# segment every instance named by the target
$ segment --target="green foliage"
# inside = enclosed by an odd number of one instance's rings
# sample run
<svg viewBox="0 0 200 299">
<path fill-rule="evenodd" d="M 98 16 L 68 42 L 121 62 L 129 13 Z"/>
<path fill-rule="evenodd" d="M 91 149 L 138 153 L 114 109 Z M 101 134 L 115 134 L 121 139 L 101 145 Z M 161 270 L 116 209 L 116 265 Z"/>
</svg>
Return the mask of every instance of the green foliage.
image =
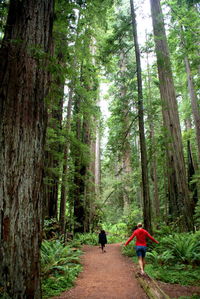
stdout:
<svg viewBox="0 0 200 299">
<path fill-rule="evenodd" d="M 159 253 L 155 250 L 150 251 L 152 252 L 147 252 L 146 257 L 147 255 L 147 260 L 156 265 L 160 264 L 164 264 L 167 263 L 171 264 L 175 259 L 174 255 L 168 250 L 165 251 L 161 253 Z"/>
<path fill-rule="evenodd" d="M 149 252 L 148 251 L 146 256 L 147 260 L 146 272 L 151 276 L 156 279 L 164 281 L 170 283 L 178 283 L 184 285 L 194 285 L 199 283 L 200 271 L 197 266 L 200 262 L 200 232 L 196 232 L 195 234 L 184 233 L 180 234 L 175 234 L 165 237 L 160 240 L 160 244 L 156 246 L 156 248 Z"/>
<path fill-rule="evenodd" d="M 200 247 L 200 232 L 196 232 L 195 234 L 181 233 L 183 234 L 175 234 L 165 237 L 161 239 L 159 244 L 152 250 L 149 248 L 146 255 L 147 264 L 145 270 L 149 275 L 155 279 L 170 283 L 177 283 L 183 285 L 198 285 L 200 282 L 200 270 L 198 266 L 200 262 Z M 134 247 L 130 243 L 127 247 L 122 247 L 122 253 L 127 256 L 132 257 L 134 262 L 137 263 L 137 259 Z"/>
<path fill-rule="evenodd" d="M 199 199 L 195 209 L 195 217 L 194 215 L 195 222 L 195 224 L 199 230 L 200 228 L 200 201 Z"/>
<path fill-rule="evenodd" d="M 160 280 L 165 282 L 174 284 L 177 283 L 183 285 L 199 285 L 200 281 L 199 279 L 200 275 L 200 272 L 198 268 L 192 268 L 192 266 L 179 265 L 169 266 L 162 266 L 162 267 L 150 264 L 146 264 L 145 271 L 152 277 L 157 280 Z"/>
<path fill-rule="evenodd" d="M 57 219 L 53 218 L 49 219 L 45 219 L 44 222 L 43 231 L 45 240 L 46 239 L 57 239 L 59 238 L 60 228 L 59 224 L 58 223 Z"/>
<path fill-rule="evenodd" d="M 147 259 L 151 262 L 158 264 L 168 264 L 170 265 L 174 263 L 186 264 L 195 265 L 200 263 L 200 232 L 196 232 L 195 234 L 183 233 L 175 234 L 164 237 L 161 240 L 154 250 L 147 252 Z"/>
<path fill-rule="evenodd" d="M 5 29 L 5 25 L 8 11 L 8 0 L 1 0 L 0 3 L 0 40 L 2 39 L 4 30 Z"/>
<path fill-rule="evenodd" d="M 194 295 L 190 296 L 181 296 L 177 298 L 179 299 L 199 299 L 199 295 Z"/>
<path fill-rule="evenodd" d="M 69 288 L 73 285 L 73 282 L 80 271 L 81 271 L 82 267 L 80 264 L 79 257 L 82 253 L 81 251 L 73 248 L 69 246 L 64 246 L 58 241 L 43 241 L 41 248 L 41 262 L 42 282 L 43 298 L 48 298 L 51 296 L 58 295 L 63 291 Z"/>
<path fill-rule="evenodd" d="M 123 242 L 126 238 L 126 236 L 127 226 L 125 222 L 119 222 L 115 224 L 104 223 L 104 227 L 107 233 L 108 243 L 116 243 Z"/>
<path fill-rule="evenodd" d="M 198 232 L 195 234 L 184 233 L 180 234 L 176 234 L 163 238 L 161 242 L 161 251 L 165 248 L 167 248 L 174 257 L 177 263 L 178 262 L 188 264 L 194 264 L 198 262 L 200 262 L 200 233 Z"/>
<path fill-rule="evenodd" d="M 122 248 L 122 254 L 129 257 L 135 257 L 136 253 L 135 255 L 135 250 L 133 245 L 131 244 L 128 245 L 123 247 Z"/>
<path fill-rule="evenodd" d="M 82 245 L 84 244 L 87 245 L 98 245 L 98 234 L 94 233 L 88 233 L 80 234 L 82 233 L 78 233 L 74 235 L 76 236 L 75 237 L 74 240 L 78 242 Z"/>
</svg>

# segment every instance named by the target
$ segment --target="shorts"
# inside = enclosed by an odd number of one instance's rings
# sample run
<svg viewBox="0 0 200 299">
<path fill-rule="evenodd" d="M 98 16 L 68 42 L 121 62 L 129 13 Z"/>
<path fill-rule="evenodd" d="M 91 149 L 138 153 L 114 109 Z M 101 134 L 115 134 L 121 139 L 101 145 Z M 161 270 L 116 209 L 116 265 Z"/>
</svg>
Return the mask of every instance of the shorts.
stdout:
<svg viewBox="0 0 200 299">
<path fill-rule="evenodd" d="M 147 247 L 145 246 L 136 246 L 136 253 L 138 257 L 143 257 L 144 258 L 146 254 L 146 251 Z"/>
</svg>

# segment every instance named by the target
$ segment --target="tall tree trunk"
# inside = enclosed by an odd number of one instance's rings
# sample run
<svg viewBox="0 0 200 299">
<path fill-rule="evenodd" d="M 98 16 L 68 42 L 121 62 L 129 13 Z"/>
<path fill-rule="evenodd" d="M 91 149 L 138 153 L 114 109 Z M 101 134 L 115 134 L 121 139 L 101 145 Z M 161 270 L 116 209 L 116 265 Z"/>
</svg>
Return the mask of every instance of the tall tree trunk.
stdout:
<svg viewBox="0 0 200 299">
<path fill-rule="evenodd" d="M 196 139 L 198 151 L 198 159 L 200 163 L 200 114 L 199 110 L 198 101 L 194 85 L 193 78 L 191 71 L 189 60 L 187 56 L 185 56 L 184 59 L 187 76 L 188 87 L 191 103 L 192 110 L 194 121 L 196 133 Z"/>
<path fill-rule="evenodd" d="M 13 299 L 26 298 L 41 298 L 39 250 L 41 240 L 42 216 L 42 196 L 41 198 L 45 135 L 47 122 L 47 113 L 44 100 L 47 95 L 50 82 L 46 66 L 48 62 L 48 57 L 52 48 L 53 4 L 53 0 L 10 0 L 9 10 L 5 34 L 0 52 L 1 65 L 0 70 L 0 96 L 1 100 L 0 109 L 0 166 L 1 170 L 0 179 L 0 249 L 1 262 L 0 273 L 0 283 L 3 287 L 4 297 Z M 38 58 L 38 46 L 43 54 L 43 59 Z"/>
<path fill-rule="evenodd" d="M 88 112 L 85 112 L 83 116 L 83 123 L 82 140 L 83 144 L 87 146 L 88 148 L 88 153 L 85 154 L 85 159 L 88 159 L 88 162 L 84 161 L 82 167 L 86 168 L 85 169 L 85 172 L 83 177 L 82 178 L 82 179 L 84 186 L 83 200 L 84 212 L 84 224 L 83 222 L 84 228 L 84 232 L 89 232 L 90 226 L 90 214 L 91 196 L 91 192 L 93 193 L 93 197 L 95 196 L 94 189 L 94 170 L 93 166 L 94 159 L 92 149 L 91 135 L 90 122 L 90 116 Z"/>
<path fill-rule="evenodd" d="M 174 196 L 178 203 L 178 211 L 181 222 L 181 229 L 187 231 L 193 229 L 193 219 L 190 199 L 187 184 L 186 174 L 183 151 L 179 118 L 175 92 L 171 68 L 168 47 L 161 8 L 159 0 L 150 0 L 151 6 L 155 42 L 157 59 L 157 63 L 160 86 L 160 90 L 162 102 L 162 108 L 164 123 L 165 126 L 169 135 L 169 141 L 167 150 L 168 164 L 171 167 L 172 171 L 175 175 L 173 179 L 173 184 L 169 187 L 173 189 L 172 196 Z"/>
<path fill-rule="evenodd" d="M 193 212 L 194 214 L 196 203 L 197 205 L 198 199 L 198 191 L 197 184 L 196 182 L 192 182 L 194 176 L 197 168 L 195 164 L 196 164 L 192 153 L 192 146 L 190 140 L 190 138 L 188 138 L 187 143 L 187 164 L 188 182 L 189 189 L 192 195 L 193 202 L 192 203 Z M 191 129 L 191 121 L 188 119 L 186 119 L 185 122 L 186 131 Z"/>
<path fill-rule="evenodd" d="M 131 187 L 132 183 L 130 181 L 130 175 L 132 171 L 131 162 L 131 152 L 130 139 L 129 141 L 130 135 L 130 127 L 129 106 L 129 100 L 127 100 L 127 88 L 125 84 L 124 79 L 126 75 L 127 67 L 126 68 L 127 61 L 126 52 L 122 49 L 120 55 L 120 60 L 119 64 L 120 70 L 120 78 L 122 82 L 121 81 L 120 92 L 120 99 L 122 107 L 122 118 L 123 116 L 122 125 L 122 130 L 123 137 L 121 155 L 122 163 L 121 180 L 125 182 L 123 184 L 124 186 L 122 195 L 123 197 L 124 212 L 126 215 L 129 210 L 130 199 L 129 196 L 130 192 L 129 191 Z"/>
<path fill-rule="evenodd" d="M 46 203 L 46 211 L 45 216 L 49 218 L 57 218 L 58 214 L 58 203 L 59 181 L 60 176 L 59 169 L 61 161 L 59 154 L 61 155 L 62 150 L 62 146 L 60 142 L 60 138 L 62 130 L 62 118 L 63 106 L 64 88 L 64 84 L 56 81 L 57 93 L 57 102 L 53 102 L 53 107 L 49 116 L 49 122 L 48 126 L 54 133 L 54 140 L 50 140 L 50 145 L 46 151 L 45 176 L 46 182 L 45 187 L 44 200 Z M 53 137 L 50 135 L 50 139 Z M 55 97 L 55 93 L 54 94 Z"/>
<path fill-rule="evenodd" d="M 96 127 L 96 131 L 95 136 L 96 134 L 95 145 L 95 193 L 97 198 L 99 197 L 100 191 L 101 176 L 100 167 L 100 121 L 98 121 L 98 123 Z"/>
<path fill-rule="evenodd" d="M 69 140 L 66 140 L 64 147 L 63 167 L 62 172 L 62 180 L 61 191 L 60 210 L 60 215 L 59 220 L 62 233 L 64 233 L 65 227 L 65 217 L 66 207 L 67 187 L 67 173 L 68 161 L 68 157 L 70 145 Z M 66 126 L 66 134 L 69 134 L 71 127 L 71 119 L 72 101 L 72 97 L 73 93 L 72 88 L 69 91 L 69 96 L 67 109 Z"/>
<path fill-rule="evenodd" d="M 150 232 L 152 231 L 151 218 L 151 211 L 150 198 L 149 189 L 148 172 L 147 157 L 146 146 L 144 130 L 144 125 L 143 104 L 142 81 L 141 71 L 140 54 L 137 36 L 137 29 L 135 13 L 133 0 L 130 0 L 131 9 L 131 13 L 133 32 L 135 48 L 135 52 L 137 68 L 137 74 L 138 96 L 138 106 L 139 128 L 140 140 L 141 160 L 142 176 L 143 198 L 143 209 L 144 225 L 146 229 Z"/>
<path fill-rule="evenodd" d="M 157 168 L 156 149 L 155 135 L 154 124 L 153 116 L 152 101 L 152 93 L 151 82 L 152 80 L 150 70 L 149 60 L 148 49 L 147 52 L 147 56 L 146 54 L 147 64 L 147 86 L 148 94 L 149 110 L 148 117 L 150 133 L 150 145 L 151 165 L 151 176 L 153 184 L 154 190 L 154 195 L 153 199 L 154 205 L 154 213 L 157 219 L 160 215 L 160 204 L 158 188 L 158 183 Z M 147 43 L 147 38 L 146 41 Z"/>
<path fill-rule="evenodd" d="M 74 105 L 74 114 L 76 129 L 76 138 L 79 143 L 75 145 L 73 149 L 74 161 L 74 172 L 75 170 L 74 177 L 74 215 L 75 221 L 74 230 L 75 234 L 77 232 L 83 233 L 84 231 L 84 204 L 83 206 L 84 198 L 84 188 L 85 190 L 84 178 L 86 171 L 86 167 L 82 165 L 81 157 L 80 153 L 81 153 L 80 145 L 82 138 L 81 139 L 82 135 L 81 112 L 80 113 L 81 106 L 81 102 L 80 95 L 76 95 L 76 97 Z M 82 69 L 81 72 L 82 74 Z"/>
</svg>

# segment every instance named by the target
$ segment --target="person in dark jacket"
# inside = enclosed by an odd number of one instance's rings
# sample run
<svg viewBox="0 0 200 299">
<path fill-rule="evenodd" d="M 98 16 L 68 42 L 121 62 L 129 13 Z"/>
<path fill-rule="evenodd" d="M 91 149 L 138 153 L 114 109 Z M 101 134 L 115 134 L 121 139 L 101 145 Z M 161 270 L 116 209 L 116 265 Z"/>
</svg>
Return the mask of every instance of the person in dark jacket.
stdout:
<svg viewBox="0 0 200 299">
<path fill-rule="evenodd" d="M 106 252 L 104 248 L 105 248 L 105 244 L 107 244 L 107 239 L 106 234 L 104 230 L 101 230 L 100 234 L 99 232 L 99 242 L 101 245 L 102 253 L 105 252 Z"/>
</svg>

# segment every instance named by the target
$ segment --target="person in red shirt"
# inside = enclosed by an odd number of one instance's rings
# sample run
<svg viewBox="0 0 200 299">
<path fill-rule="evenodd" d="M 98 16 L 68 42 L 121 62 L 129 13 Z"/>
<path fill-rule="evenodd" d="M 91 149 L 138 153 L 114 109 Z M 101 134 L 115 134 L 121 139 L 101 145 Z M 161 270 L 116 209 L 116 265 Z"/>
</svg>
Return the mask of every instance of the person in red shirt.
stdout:
<svg viewBox="0 0 200 299">
<path fill-rule="evenodd" d="M 125 244 L 126 247 L 135 236 L 136 238 L 136 253 L 138 257 L 138 261 L 141 271 L 142 276 L 144 273 L 145 262 L 146 248 L 147 248 L 146 239 L 147 238 L 151 239 L 152 241 L 158 244 L 159 242 L 152 237 L 146 230 L 142 228 L 142 223 L 138 223 L 137 228 L 130 237 Z"/>
</svg>

